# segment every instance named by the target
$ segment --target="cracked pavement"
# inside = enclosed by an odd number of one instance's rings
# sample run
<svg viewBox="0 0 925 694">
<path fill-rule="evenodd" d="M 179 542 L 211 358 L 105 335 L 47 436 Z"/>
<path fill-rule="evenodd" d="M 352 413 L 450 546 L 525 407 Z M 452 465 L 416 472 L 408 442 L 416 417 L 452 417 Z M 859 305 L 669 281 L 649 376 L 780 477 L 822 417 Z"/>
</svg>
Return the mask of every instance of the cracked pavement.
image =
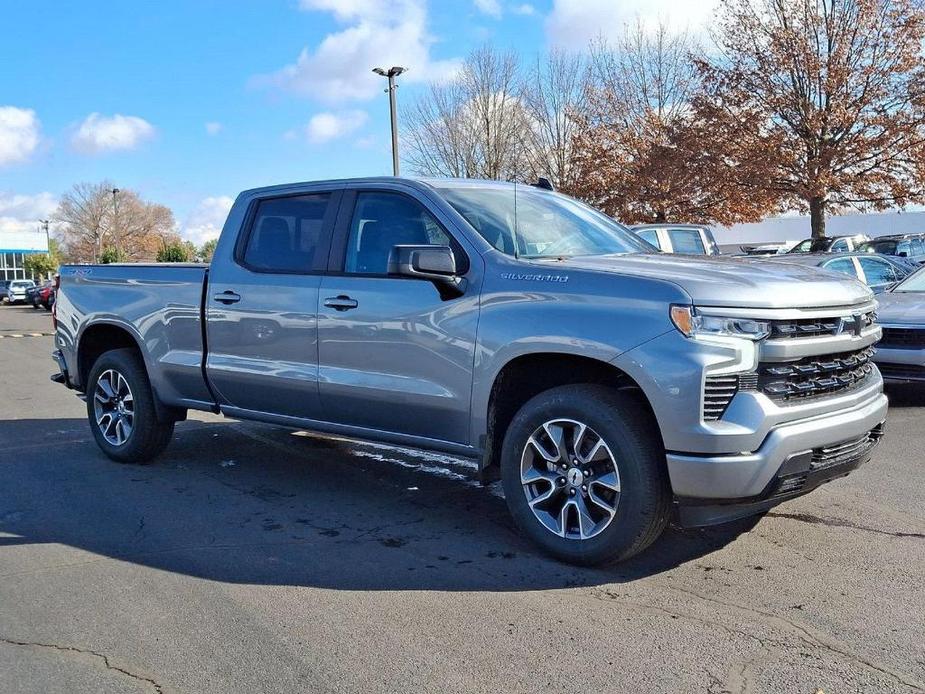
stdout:
<svg viewBox="0 0 925 694">
<path fill-rule="evenodd" d="M 925 488 L 923 484 L 925 389 L 894 389 L 886 439 L 869 465 L 759 518 L 702 531 L 669 531 L 658 545 L 627 564 L 599 571 L 567 567 L 540 556 L 513 528 L 498 490 L 473 483 L 466 460 L 319 437 L 192 412 L 163 458 L 149 466 L 120 466 L 103 457 L 91 439 L 80 399 L 51 381 L 50 336 L 0 341 L 0 658 L 0 690 L 6 692 L 531 692 L 826 692 L 925 692 Z M 42 332 L 48 314 L 0 306 L 0 330 Z"/>
</svg>

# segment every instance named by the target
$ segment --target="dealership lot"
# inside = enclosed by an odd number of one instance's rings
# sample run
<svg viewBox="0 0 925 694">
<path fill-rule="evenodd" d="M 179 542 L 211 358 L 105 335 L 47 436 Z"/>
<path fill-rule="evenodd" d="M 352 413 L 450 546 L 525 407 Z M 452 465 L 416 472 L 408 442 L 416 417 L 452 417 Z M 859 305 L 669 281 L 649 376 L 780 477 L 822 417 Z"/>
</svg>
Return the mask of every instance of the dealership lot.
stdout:
<svg viewBox="0 0 925 694">
<path fill-rule="evenodd" d="M 82 401 L 50 381 L 52 341 L 48 314 L 26 307 L 0 307 L 0 677 L 7 692 L 512 691 L 900 692 L 925 690 L 925 485 L 921 484 L 925 446 L 925 388 L 892 389 L 887 436 L 872 462 L 850 476 L 773 510 L 765 518 L 702 531 L 669 531 L 668 538 L 629 563 L 605 570 L 576 569 L 542 558 L 513 528 L 496 485 L 486 489 L 471 481 L 469 462 L 436 455 L 331 439 L 197 413 L 179 426 L 167 454 L 151 466 L 120 466 L 103 457 L 91 438 Z"/>
</svg>

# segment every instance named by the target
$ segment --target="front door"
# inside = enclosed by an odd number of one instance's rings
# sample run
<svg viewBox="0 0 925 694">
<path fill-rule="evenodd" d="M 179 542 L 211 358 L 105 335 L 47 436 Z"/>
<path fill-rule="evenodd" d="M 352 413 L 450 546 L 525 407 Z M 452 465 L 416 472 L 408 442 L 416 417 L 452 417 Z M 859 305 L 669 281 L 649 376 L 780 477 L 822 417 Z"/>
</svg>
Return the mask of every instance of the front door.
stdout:
<svg viewBox="0 0 925 694">
<path fill-rule="evenodd" d="M 331 232 L 341 192 L 319 191 L 253 200 L 235 249 L 221 248 L 222 256 L 212 264 L 206 297 L 208 350 L 207 373 L 224 409 L 232 413 L 235 409 L 308 418 L 318 417 L 317 351 L 317 306 L 322 273 L 327 261 Z"/>
<path fill-rule="evenodd" d="M 319 390 L 324 418 L 332 422 L 465 444 L 469 443 L 469 409 L 478 313 L 478 283 L 470 276 L 466 293 L 461 297 L 444 299 L 431 281 L 388 276 L 387 265 L 392 247 L 399 244 L 433 244 L 454 246 L 458 266 L 467 267 L 469 257 L 441 223 L 413 197 L 395 192 L 363 191 L 345 194 L 341 239 L 337 266 L 321 280 L 319 311 Z M 355 199 L 351 212 L 345 208 Z"/>
</svg>

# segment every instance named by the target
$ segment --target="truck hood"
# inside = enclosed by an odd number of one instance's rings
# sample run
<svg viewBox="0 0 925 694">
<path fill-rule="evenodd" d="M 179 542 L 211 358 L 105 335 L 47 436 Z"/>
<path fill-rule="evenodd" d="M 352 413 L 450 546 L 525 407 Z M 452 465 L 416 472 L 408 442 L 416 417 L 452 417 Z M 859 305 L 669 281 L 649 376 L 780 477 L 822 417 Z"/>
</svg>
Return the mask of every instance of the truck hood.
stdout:
<svg viewBox="0 0 925 694">
<path fill-rule="evenodd" d="M 806 308 L 853 305 L 869 301 L 874 297 L 871 290 L 860 282 L 849 277 L 812 267 L 750 258 L 733 258 L 663 254 L 632 254 L 604 256 L 581 256 L 548 263 L 563 273 L 570 269 L 612 273 L 669 281 L 681 287 L 692 298 L 695 305 L 758 308 Z"/>
<path fill-rule="evenodd" d="M 878 322 L 885 325 L 897 324 L 914 325 L 925 325 L 925 293 L 919 292 L 889 292 L 878 295 Z"/>
</svg>

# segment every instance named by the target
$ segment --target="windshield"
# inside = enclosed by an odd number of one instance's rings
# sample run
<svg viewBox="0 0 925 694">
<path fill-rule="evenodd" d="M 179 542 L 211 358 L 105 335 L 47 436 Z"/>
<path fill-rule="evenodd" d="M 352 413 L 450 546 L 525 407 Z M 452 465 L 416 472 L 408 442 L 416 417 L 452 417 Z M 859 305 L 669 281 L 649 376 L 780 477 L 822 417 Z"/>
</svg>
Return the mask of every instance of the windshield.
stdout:
<svg viewBox="0 0 925 694">
<path fill-rule="evenodd" d="M 439 188 L 442 195 L 466 220 L 478 233 L 497 249 L 509 255 L 524 258 L 555 258 L 577 256 L 658 252 L 655 248 L 638 238 L 632 232 L 600 212 L 569 197 L 525 186 L 511 187 L 449 187 Z"/>
<path fill-rule="evenodd" d="M 15 281 L 11 283 L 11 287 L 16 288 L 26 288 L 34 286 L 34 283 L 31 281 Z"/>
<path fill-rule="evenodd" d="M 914 273 L 897 285 L 893 292 L 925 292 L 925 268 Z"/>
</svg>

